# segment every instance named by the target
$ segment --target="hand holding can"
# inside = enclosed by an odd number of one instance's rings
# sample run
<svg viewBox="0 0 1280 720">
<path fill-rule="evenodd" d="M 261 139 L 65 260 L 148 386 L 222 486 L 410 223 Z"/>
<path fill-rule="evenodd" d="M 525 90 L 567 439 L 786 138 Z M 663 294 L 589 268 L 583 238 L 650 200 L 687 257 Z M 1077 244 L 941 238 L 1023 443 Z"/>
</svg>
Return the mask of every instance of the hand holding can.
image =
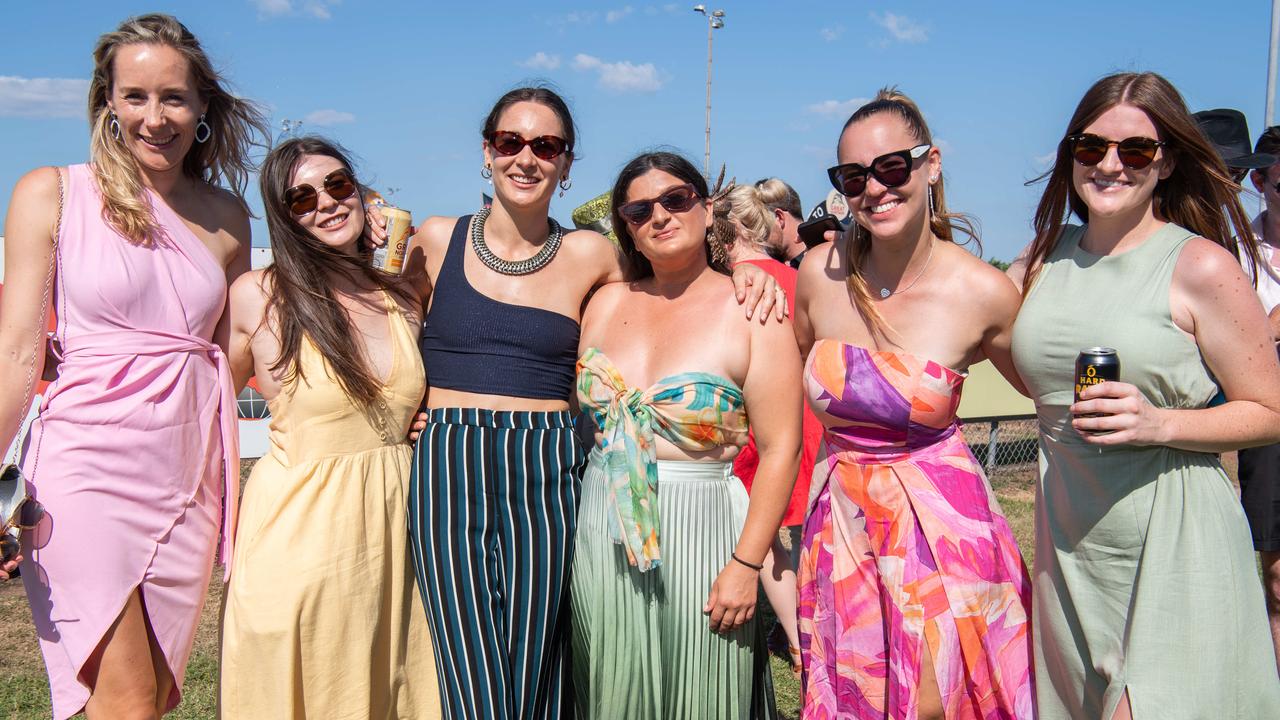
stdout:
<svg viewBox="0 0 1280 720">
<path fill-rule="evenodd" d="M 1109 381 L 1120 381 L 1120 363 L 1116 349 L 1103 347 L 1094 347 L 1083 350 L 1078 354 L 1075 365 L 1074 399 L 1077 403 L 1081 401 L 1081 394 L 1087 387 Z M 1081 414 L 1077 417 L 1100 417 L 1100 413 Z M 1105 434 L 1104 430 L 1091 434 Z"/>
<path fill-rule="evenodd" d="M 385 273 L 397 275 L 402 274 L 410 236 L 410 229 L 412 222 L 411 214 L 407 211 L 393 206 L 383 204 L 377 207 L 385 221 L 386 242 L 373 251 L 371 262 L 372 267 Z"/>
</svg>

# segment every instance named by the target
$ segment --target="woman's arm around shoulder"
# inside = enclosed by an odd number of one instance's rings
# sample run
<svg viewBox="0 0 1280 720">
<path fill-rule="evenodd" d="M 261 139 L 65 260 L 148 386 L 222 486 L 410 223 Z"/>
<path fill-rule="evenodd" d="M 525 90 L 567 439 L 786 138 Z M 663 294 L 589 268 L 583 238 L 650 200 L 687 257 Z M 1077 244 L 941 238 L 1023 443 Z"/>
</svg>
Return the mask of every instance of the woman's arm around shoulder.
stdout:
<svg viewBox="0 0 1280 720">
<path fill-rule="evenodd" d="M 579 355 L 590 347 L 599 347 L 604 344 L 611 328 L 619 322 L 619 314 L 625 303 L 628 296 L 632 294 L 632 284 L 625 282 L 615 282 L 603 286 L 596 290 L 588 301 L 580 322 Z"/>
<path fill-rule="evenodd" d="M 813 301 L 818 290 L 837 277 L 836 273 L 842 268 L 841 255 L 837 247 L 837 243 L 829 241 L 815 246 L 805 253 L 797 272 L 797 282 L 793 313 L 794 321 L 794 336 L 802 357 L 806 357 L 816 339 L 813 322 Z"/>
<path fill-rule="evenodd" d="M 1030 256 L 1033 244 L 1029 242 L 1010 265 L 1005 272 L 1006 276 L 1012 281 L 1017 291 L 1021 294 L 1025 294 L 1024 289 L 1024 281 L 1030 261 Z"/>
<path fill-rule="evenodd" d="M 1021 304 L 1021 296 L 1017 288 L 1006 273 L 974 256 L 971 263 L 972 267 L 966 271 L 968 306 L 984 320 L 982 334 L 974 361 L 988 359 L 1008 382 L 1019 392 L 1025 396 L 1030 395 L 1012 360 L 1011 345 L 1013 326 Z"/>
<path fill-rule="evenodd" d="M 232 283 L 229 291 L 230 315 L 231 319 L 228 352 L 235 389 L 238 393 L 255 373 L 255 359 L 253 351 L 253 342 L 257 334 L 265 327 L 270 294 L 264 270 L 260 269 L 244 273 Z"/>
<path fill-rule="evenodd" d="M 623 255 L 619 246 L 607 237 L 593 230 L 579 229 L 566 229 L 560 252 L 568 252 L 576 266 L 582 268 L 581 272 L 592 279 L 592 290 L 598 289 L 607 284 L 622 282 L 628 279 Z"/>
</svg>

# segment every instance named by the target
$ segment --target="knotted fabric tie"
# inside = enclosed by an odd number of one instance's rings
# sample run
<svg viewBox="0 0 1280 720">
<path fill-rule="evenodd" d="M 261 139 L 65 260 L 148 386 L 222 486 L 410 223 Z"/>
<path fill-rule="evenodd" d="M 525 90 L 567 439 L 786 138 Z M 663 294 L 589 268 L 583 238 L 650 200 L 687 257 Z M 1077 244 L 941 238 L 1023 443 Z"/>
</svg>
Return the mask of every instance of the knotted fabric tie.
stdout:
<svg viewBox="0 0 1280 720">
<path fill-rule="evenodd" d="M 213 365 L 218 375 L 219 393 L 219 420 L 224 468 L 223 528 L 220 555 L 225 567 L 224 580 L 229 578 L 237 518 L 239 482 L 238 411 L 228 360 L 218 345 L 195 336 L 139 329 L 83 333 L 68 339 L 68 347 L 64 349 L 64 358 L 91 357 L 152 356 L 181 353 L 204 354 Z"/>
<path fill-rule="evenodd" d="M 609 486 L 609 534 L 612 541 L 624 545 L 629 562 L 643 573 L 662 564 L 659 546 L 658 478 L 655 437 L 660 437 L 685 450 L 706 451 L 725 445 L 741 445 L 746 442 L 748 426 L 742 391 L 729 380 L 713 374 L 697 372 L 683 373 L 661 379 L 646 391 L 627 385 L 608 357 L 592 347 L 579 359 L 577 369 L 577 393 L 581 406 L 589 412 L 603 436 L 600 445 Z"/>
</svg>

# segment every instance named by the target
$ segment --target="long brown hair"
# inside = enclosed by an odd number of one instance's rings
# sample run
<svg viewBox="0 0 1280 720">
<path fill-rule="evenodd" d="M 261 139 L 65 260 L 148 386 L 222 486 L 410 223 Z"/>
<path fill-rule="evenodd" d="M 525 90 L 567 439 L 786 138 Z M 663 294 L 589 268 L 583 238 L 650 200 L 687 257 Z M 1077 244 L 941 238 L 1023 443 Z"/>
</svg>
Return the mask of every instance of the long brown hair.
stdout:
<svg viewBox="0 0 1280 720">
<path fill-rule="evenodd" d="M 1153 195 L 1155 214 L 1218 244 L 1238 258 L 1233 237 L 1239 238 L 1254 267 L 1258 267 L 1258 253 L 1247 217 L 1238 199 L 1239 186 L 1232 180 L 1218 152 L 1207 142 L 1177 89 L 1167 79 L 1153 72 L 1109 74 L 1094 84 L 1081 99 L 1058 146 L 1054 167 L 1031 182 L 1048 181 L 1034 216 L 1035 237 L 1028 254 L 1023 283 L 1024 297 L 1028 292 L 1044 260 L 1055 250 L 1070 212 L 1087 224 L 1089 210 L 1075 189 L 1072 178 L 1073 159 L 1067 137 L 1079 133 L 1110 108 L 1124 103 L 1142 109 L 1156 127 L 1164 156 L 1174 164 L 1170 175 L 1157 183 Z"/>
<path fill-rule="evenodd" d="M 126 19 L 116 30 L 100 36 L 93 53 L 94 67 L 88 95 L 88 113 L 91 131 L 90 152 L 94 174 L 102 197 L 104 219 L 130 242 L 146 245 L 157 239 L 159 230 L 144 190 L 137 161 L 123 143 L 114 137 L 111 130 L 111 113 L 107 103 L 112 91 L 114 58 L 122 46 L 137 44 L 163 45 L 174 49 L 186 58 L 199 95 L 208 105 L 204 118 L 212 133 L 206 142 L 194 144 L 184 159 L 182 169 L 186 177 L 213 185 L 223 184 L 243 203 L 251 167 L 248 157 L 251 146 L 264 146 L 270 133 L 261 111 L 254 103 L 231 95 L 224 87 L 225 80 L 216 72 L 196 37 L 176 18 L 163 14 L 150 14 Z"/>
<path fill-rule="evenodd" d="M 297 222 L 284 199 L 293 173 L 306 156 L 318 155 L 334 158 L 356 177 L 347 153 L 331 141 L 314 135 L 286 140 L 270 152 L 263 163 L 259 180 L 274 262 L 264 270 L 264 283 L 269 289 L 267 316 L 277 321 L 281 351 L 271 367 L 273 372 L 282 372 L 286 380 L 303 379 L 303 372 L 297 361 L 303 336 L 309 338 L 325 359 L 345 393 L 365 409 L 376 402 L 382 385 L 361 353 L 353 322 L 332 288 L 332 278 L 342 275 L 358 286 L 377 288 L 407 300 L 410 296 L 395 281 L 370 267 L 368 255 L 349 256 L 317 240 Z M 363 206 L 358 221 L 363 225 Z"/>
<path fill-rule="evenodd" d="M 856 309 L 869 325 L 873 334 L 886 335 L 893 330 L 877 310 L 863 272 L 863 267 L 871 249 L 871 233 L 856 223 L 846 234 L 846 283 L 849 295 Z M 882 112 L 892 113 L 904 123 L 917 143 L 933 145 L 931 133 L 919 108 L 914 101 L 895 87 L 887 87 L 879 90 L 875 98 L 855 111 L 846 122 L 841 132 L 841 137 L 854 124 Z M 955 242 L 955 232 L 960 232 L 977 245 L 980 256 L 981 245 L 974 222 L 966 215 L 948 211 L 945 198 L 944 177 L 940 174 L 932 187 L 933 203 L 927 220 L 932 234 L 945 241 Z"/>
</svg>

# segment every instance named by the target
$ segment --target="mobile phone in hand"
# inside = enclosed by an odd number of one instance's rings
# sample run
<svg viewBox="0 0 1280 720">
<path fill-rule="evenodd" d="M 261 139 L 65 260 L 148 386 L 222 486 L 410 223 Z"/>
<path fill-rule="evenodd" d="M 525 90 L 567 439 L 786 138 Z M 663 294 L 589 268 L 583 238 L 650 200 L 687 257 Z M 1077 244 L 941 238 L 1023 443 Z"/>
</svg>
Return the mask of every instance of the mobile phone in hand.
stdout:
<svg viewBox="0 0 1280 720">
<path fill-rule="evenodd" d="M 828 231 L 838 232 L 843 228 L 834 215 L 825 215 L 820 217 L 810 219 L 797 226 L 798 236 L 807 248 L 811 248 L 826 241 L 824 233 Z"/>
</svg>

